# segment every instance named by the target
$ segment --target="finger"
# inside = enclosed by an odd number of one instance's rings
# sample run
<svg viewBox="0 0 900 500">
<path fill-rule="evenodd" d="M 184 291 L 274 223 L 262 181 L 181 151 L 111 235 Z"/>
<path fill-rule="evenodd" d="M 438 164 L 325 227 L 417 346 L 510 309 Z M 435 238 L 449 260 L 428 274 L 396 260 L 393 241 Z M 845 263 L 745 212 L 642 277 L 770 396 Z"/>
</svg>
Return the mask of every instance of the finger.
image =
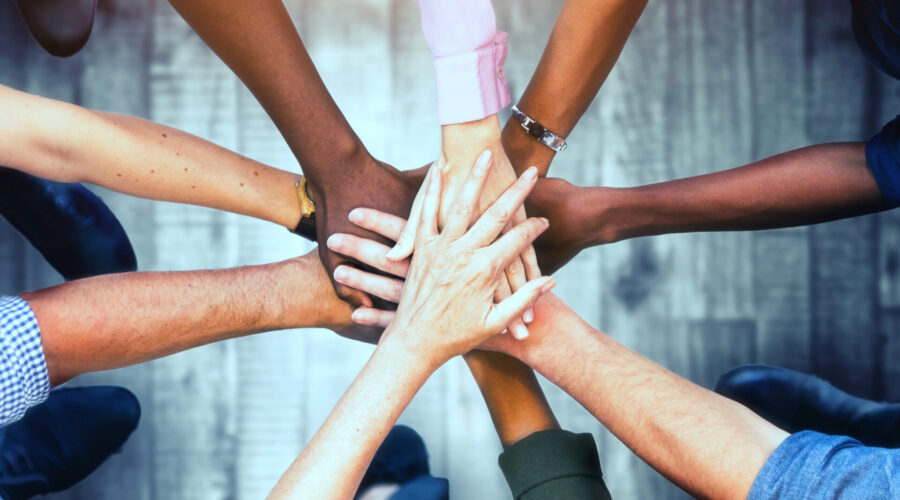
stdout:
<svg viewBox="0 0 900 500">
<path fill-rule="evenodd" d="M 393 241 L 398 241 L 403 230 L 407 223 L 406 219 L 376 209 L 366 208 L 356 208 L 349 213 L 349 220 L 358 226 L 381 235 Z M 413 209 L 414 213 L 417 209 L 414 205 Z"/>
<path fill-rule="evenodd" d="M 512 217 L 516 215 L 522 204 L 536 182 L 537 176 L 537 168 L 531 167 L 511 186 L 503 194 L 479 219 L 472 227 L 464 237 L 460 239 L 463 244 L 472 248 L 478 248 L 489 244 L 494 241 L 507 225 Z"/>
<path fill-rule="evenodd" d="M 504 279 L 500 279 L 494 293 L 494 301 L 498 304 L 509 298 L 512 294 L 508 281 Z M 518 318 L 516 318 L 509 322 L 501 333 L 504 334 L 508 331 L 514 333 L 514 335 L 528 335 L 527 328 L 522 320 Z"/>
<path fill-rule="evenodd" d="M 375 296 L 394 303 L 399 302 L 403 287 L 403 281 L 371 273 L 348 266 L 340 266 L 335 270 L 334 275 L 335 281 L 342 284 Z"/>
<path fill-rule="evenodd" d="M 525 310 L 531 307 L 538 298 L 543 294 L 550 291 L 556 284 L 551 277 L 544 277 L 529 282 L 522 288 L 510 297 L 495 305 L 493 309 L 489 314 L 487 320 L 487 325 L 494 329 L 499 330 L 505 325 L 522 315 Z M 517 330 L 511 330 L 516 338 L 520 340 L 528 336 L 527 328 L 523 335 Z"/>
<path fill-rule="evenodd" d="M 425 240 L 438 235 L 438 213 L 440 205 L 442 176 L 440 170 L 435 169 L 430 173 L 431 177 L 427 186 L 423 202 L 421 217 L 416 237 L 416 245 L 422 244 Z"/>
<path fill-rule="evenodd" d="M 472 220 L 472 215 L 478 202 L 492 164 L 492 154 L 490 150 L 485 150 L 477 158 L 475 164 L 457 197 L 453 202 L 452 209 L 444 225 L 443 234 L 456 238 L 466 233 Z"/>
<path fill-rule="evenodd" d="M 523 265 L 521 258 L 515 258 L 505 270 L 506 276 L 512 292 L 517 291 L 525 285 L 527 281 Z M 522 318 L 524 322 L 529 323 L 533 320 L 533 312 L 530 316 L 526 310 L 526 314 Z"/>
<path fill-rule="evenodd" d="M 396 313 L 393 311 L 387 311 L 366 307 L 360 307 L 353 312 L 350 319 L 355 323 L 362 325 L 370 326 L 387 327 L 393 320 Z"/>
<path fill-rule="evenodd" d="M 329 237 L 326 243 L 330 250 L 352 258 L 374 268 L 401 278 L 405 278 L 408 271 L 409 263 L 407 259 L 397 262 L 386 259 L 386 254 L 390 248 L 380 243 L 353 235 L 338 233 Z"/>
<path fill-rule="evenodd" d="M 369 307 L 373 306 L 372 298 L 363 292 L 339 283 L 331 277 L 335 291 L 339 298 L 353 306 L 365 306 Z"/>
<path fill-rule="evenodd" d="M 399 234 L 396 238 L 396 243 L 386 256 L 389 260 L 400 261 L 411 255 L 414 250 L 417 232 L 425 197 L 425 193 L 430 183 L 432 168 L 428 174 L 422 186 L 417 193 L 408 220 Z"/>
<path fill-rule="evenodd" d="M 529 245 L 521 255 L 525 270 L 526 279 L 531 280 L 539 278 L 542 274 L 538 262 L 536 254 L 533 245 Z"/>
<path fill-rule="evenodd" d="M 504 269 L 530 246 L 535 239 L 549 227 L 549 223 L 546 218 L 530 218 L 524 222 L 517 225 L 489 246 L 477 251 L 492 262 L 501 265 L 496 269 Z"/>
</svg>

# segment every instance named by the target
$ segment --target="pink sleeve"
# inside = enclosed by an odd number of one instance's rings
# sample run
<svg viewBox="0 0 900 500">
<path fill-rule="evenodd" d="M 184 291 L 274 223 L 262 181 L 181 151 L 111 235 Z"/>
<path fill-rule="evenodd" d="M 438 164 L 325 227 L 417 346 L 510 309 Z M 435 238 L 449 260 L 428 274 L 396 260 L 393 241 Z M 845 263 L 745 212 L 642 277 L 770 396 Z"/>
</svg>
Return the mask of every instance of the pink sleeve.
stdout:
<svg viewBox="0 0 900 500">
<path fill-rule="evenodd" d="M 419 0 L 423 29 L 426 40 L 435 57 L 435 70 L 439 120 L 442 125 L 477 120 L 496 113 L 511 101 L 503 73 L 503 68 L 507 52 L 506 33 L 497 31 L 493 8 L 490 0 Z"/>
</svg>

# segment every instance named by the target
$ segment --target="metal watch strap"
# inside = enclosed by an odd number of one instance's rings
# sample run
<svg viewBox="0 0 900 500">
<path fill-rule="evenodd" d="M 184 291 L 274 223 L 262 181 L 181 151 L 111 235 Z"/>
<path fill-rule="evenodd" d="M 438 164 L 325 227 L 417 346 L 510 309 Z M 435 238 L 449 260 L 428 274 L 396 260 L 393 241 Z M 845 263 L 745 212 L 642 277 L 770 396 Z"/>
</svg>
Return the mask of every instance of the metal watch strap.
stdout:
<svg viewBox="0 0 900 500">
<path fill-rule="evenodd" d="M 301 218 L 297 225 L 291 232 L 314 242 L 317 241 L 316 230 L 315 206 L 309 193 L 305 176 L 301 177 L 296 183 L 296 189 L 301 211 Z"/>
<path fill-rule="evenodd" d="M 515 104 L 511 109 L 514 118 L 519 121 L 523 129 L 531 136 L 549 148 L 557 152 L 565 151 L 567 145 L 565 139 L 552 131 L 546 128 L 539 122 L 521 112 Z"/>
</svg>

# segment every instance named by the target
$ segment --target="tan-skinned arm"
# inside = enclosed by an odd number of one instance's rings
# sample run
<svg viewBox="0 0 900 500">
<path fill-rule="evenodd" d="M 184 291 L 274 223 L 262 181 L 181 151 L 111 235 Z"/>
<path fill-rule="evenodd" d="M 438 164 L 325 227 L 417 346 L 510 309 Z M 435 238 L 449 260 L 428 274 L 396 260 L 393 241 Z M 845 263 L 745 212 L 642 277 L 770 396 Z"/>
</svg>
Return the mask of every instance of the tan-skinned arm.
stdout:
<svg viewBox="0 0 900 500">
<path fill-rule="evenodd" d="M 566 0 L 563 6 L 537 68 L 518 103 L 519 109 L 562 137 L 567 137 L 593 100 L 618 58 L 627 39 L 649 0 Z M 537 166 L 542 176 L 546 174 L 556 153 L 529 136 L 516 120 L 510 119 L 503 129 L 503 146 L 517 173 L 531 166 Z"/>
<path fill-rule="evenodd" d="M 532 326 L 533 335 L 524 341 L 512 342 L 501 337 L 492 339 L 491 346 L 521 359 L 577 400 L 626 445 L 646 462 L 690 494 L 701 498 L 746 499 L 756 476 L 772 452 L 788 435 L 741 405 L 686 380 L 632 351 L 590 326 L 553 294 L 548 294 L 536 304 L 537 319 Z"/>
<path fill-rule="evenodd" d="M 41 177 L 62 182 L 86 182 L 137 197 L 205 206 L 263 219 L 293 229 L 300 219 L 300 208 L 295 187 L 297 175 L 262 164 L 192 135 L 159 124 L 128 116 L 93 111 L 69 104 L 27 94 L 0 85 L 0 113 L 4 118 L 0 123 L 0 164 Z"/>
<path fill-rule="evenodd" d="M 206 344 L 253 333 L 290 328 L 321 327 L 342 330 L 349 325 L 351 307 L 337 298 L 314 250 L 305 256 L 272 264 L 220 270 L 172 272 L 140 272 L 106 275 L 79 280 L 20 295 L 34 310 L 41 333 L 41 338 L 52 386 L 83 373 L 118 368 L 147 361 Z"/>
</svg>

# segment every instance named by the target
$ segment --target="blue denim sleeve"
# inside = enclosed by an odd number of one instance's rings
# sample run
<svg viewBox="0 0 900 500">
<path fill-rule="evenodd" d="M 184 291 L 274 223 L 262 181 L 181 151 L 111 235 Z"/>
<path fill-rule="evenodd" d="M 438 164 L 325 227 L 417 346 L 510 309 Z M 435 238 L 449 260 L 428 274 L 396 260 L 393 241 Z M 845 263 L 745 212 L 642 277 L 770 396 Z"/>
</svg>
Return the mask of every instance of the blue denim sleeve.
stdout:
<svg viewBox="0 0 900 500">
<path fill-rule="evenodd" d="M 886 201 L 895 206 L 900 206 L 900 115 L 886 125 L 881 131 L 869 140 L 866 147 L 866 161 L 873 174 L 879 188 Z"/>
<path fill-rule="evenodd" d="M 811 431 L 804 431 L 790 436 L 774 451 L 757 476 L 747 499 L 806 499 L 831 498 L 849 499 L 900 498 L 900 450 L 868 447 L 849 437 L 827 435 Z"/>
</svg>

